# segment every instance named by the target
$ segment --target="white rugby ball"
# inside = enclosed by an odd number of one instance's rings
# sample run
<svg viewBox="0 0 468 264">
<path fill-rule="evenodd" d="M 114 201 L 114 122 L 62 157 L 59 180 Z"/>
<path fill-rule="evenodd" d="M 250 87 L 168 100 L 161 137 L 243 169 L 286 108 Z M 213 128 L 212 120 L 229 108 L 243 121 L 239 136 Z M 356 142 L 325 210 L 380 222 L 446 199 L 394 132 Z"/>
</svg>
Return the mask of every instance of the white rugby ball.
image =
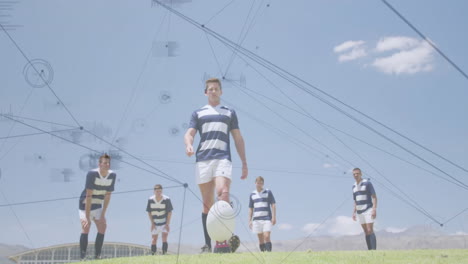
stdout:
<svg viewBox="0 0 468 264">
<path fill-rule="evenodd" d="M 210 234 L 211 239 L 222 242 L 222 241 L 227 240 L 231 237 L 234 231 L 235 227 L 235 212 L 229 203 L 222 200 L 217 202 L 211 207 L 209 212 L 207 216 L 207 229 L 209 236 Z"/>
</svg>

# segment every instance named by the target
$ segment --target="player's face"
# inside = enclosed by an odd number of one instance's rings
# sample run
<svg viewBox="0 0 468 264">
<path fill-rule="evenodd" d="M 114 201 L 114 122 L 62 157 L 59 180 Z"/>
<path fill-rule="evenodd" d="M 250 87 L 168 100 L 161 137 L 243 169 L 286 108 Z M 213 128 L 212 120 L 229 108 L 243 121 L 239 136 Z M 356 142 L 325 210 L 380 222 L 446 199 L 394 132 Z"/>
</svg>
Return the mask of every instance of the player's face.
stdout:
<svg viewBox="0 0 468 264">
<path fill-rule="evenodd" d="M 255 184 L 257 189 L 263 189 L 264 183 L 263 181 L 256 181 Z"/>
<path fill-rule="evenodd" d="M 206 97 L 207 95 L 209 99 L 220 99 L 218 98 L 222 95 L 222 91 L 218 83 L 214 82 L 209 82 L 211 83 L 208 83 L 206 91 Z"/>
<path fill-rule="evenodd" d="M 160 196 L 162 195 L 162 189 L 160 188 L 155 188 L 154 191 L 155 195 L 159 197 Z"/>
<path fill-rule="evenodd" d="M 102 170 L 109 170 L 110 166 L 110 160 L 108 159 L 102 158 L 99 162 L 99 168 Z"/>
<path fill-rule="evenodd" d="M 353 176 L 354 178 L 358 183 L 361 179 L 362 175 L 361 171 L 357 170 L 355 170 L 354 172 L 353 170 Z"/>
</svg>

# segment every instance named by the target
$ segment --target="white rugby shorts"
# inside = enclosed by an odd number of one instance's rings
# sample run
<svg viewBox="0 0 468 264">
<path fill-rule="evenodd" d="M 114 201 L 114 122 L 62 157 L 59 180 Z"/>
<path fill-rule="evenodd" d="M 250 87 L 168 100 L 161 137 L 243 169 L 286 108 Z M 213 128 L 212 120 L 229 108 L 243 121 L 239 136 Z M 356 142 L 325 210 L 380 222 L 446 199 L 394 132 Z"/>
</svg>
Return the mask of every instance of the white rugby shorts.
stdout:
<svg viewBox="0 0 468 264">
<path fill-rule="evenodd" d="M 360 223 L 363 224 L 374 223 L 374 220 L 376 219 L 372 219 L 372 208 L 370 208 L 364 212 L 360 214 L 357 214 L 357 218 L 358 218 Z"/>
<path fill-rule="evenodd" d="M 152 235 L 158 235 L 162 233 L 168 233 L 167 228 L 166 230 L 166 225 L 161 225 L 159 226 L 155 226 L 155 227 L 151 232 Z"/>
<path fill-rule="evenodd" d="M 101 208 L 95 209 L 90 211 L 90 219 L 93 220 L 99 220 L 101 216 L 102 212 L 102 206 Z M 85 220 L 86 220 L 86 214 L 85 210 L 79 210 L 79 213 L 80 219 Z"/>
<path fill-rule="evenodd" d="M 196 163 L 196 180 L 197 184 L 202 184 L 207 183 L 211 181 L 216 177 L 223 177 L 227 178 L 231 180 L 232 168 L 232 162 L 226 159 L 221 160 L 213 159 L 214 160 L 200 161 Z"/>
<path fill-rule="evenodd" d="M 254 220 L 252 223 L 252 232 L 256 234 L 258 234 L 266 232 L 271 232 L 272 227 L 272 223 L 271 220 Z"/>
</svg>

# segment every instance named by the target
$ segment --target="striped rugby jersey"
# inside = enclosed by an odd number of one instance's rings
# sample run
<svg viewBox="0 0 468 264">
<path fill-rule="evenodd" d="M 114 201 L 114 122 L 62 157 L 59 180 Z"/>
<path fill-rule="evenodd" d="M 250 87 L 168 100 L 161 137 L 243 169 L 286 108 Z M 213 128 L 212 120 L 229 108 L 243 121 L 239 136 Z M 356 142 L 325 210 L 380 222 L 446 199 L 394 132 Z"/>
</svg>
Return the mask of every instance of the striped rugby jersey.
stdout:
<svg viewBox="0 0 468 264">
<path fill-rule="evenodd" d="M 85 210 L 86 192 L 87 189 L 92 189 L 91 211 L 102 207 L 104 199 L 106 193 L 114 191 L 114 187 L 116 178 L 116 173 L 111 170 L 108 171 L 108 175 L 105 177 L 101 176 L 97 167 L 96 169 L 89 171 L 86 178 L 86 183 L 85 188 L 82 193 L 80 197 L 79 204 L 79 210 Z"/>
<path fill-rule="evenodd" d="M 154 222 L 156 226 L 161 226 L 166 224 L 167 216 L 167 214 L 173 210 L 172 204 L 170 199 L 168 196 L 162 195 L 162 200 L 158 202 L 155 195 L 149 197 L 146 210 L 147 212 L 151 213 L 153 221 Z"/>
<path fill-rule="evenodd" d="M 207 105 L 193 112 L 190 122 L 189 127 L 197 129 L 200 134 L 200 142 L 196 152 L 196 162 L 216 159 L 220 160 L 225 159 L 231 161 L 230 144 L 230 131 L 233 129 L 239 129 L 237 116 L 234 110 L 227 107 L 219 105 L 215 107 Z"/>
<path fill-rule="evenodd" d="M 357 183 L 354 183 L 353 188 L 353 196 L 354 200 L 356 203 L 356 209 L 358 214 L 364 213 L 368 209 L 373 207 L 372 199 L 372 195 L 375 195 L 376 193 L 372 184 L 369 179 L 362 179 L 358 186 Z"/>
<path fill-rule="evenodd" d="M 269 189 L 263 189 L 263 190 L 259 192 L 255 189 L 250 195 L 249 208 L 253 208 L 253 221 L 260 220 L 270 220 L 272 219 L 272 215 L 270 206 L 276 203 L 274 197 L 272 193 Z"/>
</svg>

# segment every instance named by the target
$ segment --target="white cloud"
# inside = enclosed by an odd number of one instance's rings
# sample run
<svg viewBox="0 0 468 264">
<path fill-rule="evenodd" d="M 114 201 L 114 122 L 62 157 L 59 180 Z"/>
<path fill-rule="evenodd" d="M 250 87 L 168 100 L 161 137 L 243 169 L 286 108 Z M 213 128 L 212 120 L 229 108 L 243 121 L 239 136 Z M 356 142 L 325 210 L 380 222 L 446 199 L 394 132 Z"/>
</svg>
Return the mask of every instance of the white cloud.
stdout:
<svg viewBox="0 0 468 264">
<path fill-rule="evenodd" d="M 341 62 L 349 61 L 364 57 L 368 54 L 367 53 L 364 46 L 365 42 L 361 40 L 357 41 L 347 41 L 339 45 L 334 47 L 334 52 L 337 53 L 341 53 L 346 52 L 346 53 L 339 55 L 338 60 Z"/>
<path fill-rule="evenodd" d="M 402 50 L 391 55 L 386 57 L 376 58 L 372 64 L 376 68 L 381 71 L 388 74 L 395 74 L 397 75 L 406 73 L 407 74 L 414 74 L 420 72 L 424 72 L 431 71 L 434 67 L 432 62 L 433 60 L 433 50 L 431 46 L 425 42 L 420 41 L 418 45 L 408 50 Z"/>
<path fill-rule="evenodd" d="M 402 228 L 392 227 L 389 227 L 385 228 L 385 231 L 391 233 L 399 233 L 403 232 L 407 230 L 407 228 Z"/>
<path fill-rule="evenodd" d="M 359 234 L 363 232 L 361 225 L 357 221 L 353 221 L 351 217 L 345 216 L 337 216 L 337 217 L 328 221 L 321 225 L 316 223 L 309 223 L 305 225 L 302 229 L 308 236 L 310 234 L 315 235 L 325 235 L 338 236 L 355 235 Z"/>
<path fill-rule="evenodd" d="M 347 41 L 339 45 L 334 47 L 334 52 L 336 53 L 340 53 L 345 51 L 351 49 L 362 46 L 365 42 L 361 40 L 357 41 L 353 41 L 349 40 L 351 41 Z"/>
<path fill-rule="evenodd" d="M 325 169 L 338 167 L 338 165 L 336 164 L 324 163 L 323 165 L 323 169 L 324 167 Z"/>
<path fill-rule="evenodd" d="M 327 224 L 326 230 L 329 235 L 337 236 L 348 235 L 357 235 L 363 232 L 361 226 L 357 221 L 353 221 L 351 217 L 345 216 L 338 216 Z"/>
<path fill-rule="evenodd" d="M 364 63 L 364 67 L 370 65 L 377 70 L 386 74 L 393 74 L 397 75 L 404 74 L 412 74 L 431 71 L 434 69 L 434 49 L 426 41 L 415 38 L 403 36 L 390 36 L 381 38 L 376 44 L 375 49 L 371 50 L 365 47 L 366 42 L 362 40 L 354 41 L 350 40 L 334 47 L 334 52 L 338 54 L 338 61 L 343 62 L 355 60 L 369 55 L 373 58 L 370 63 Z"/>
<path fill-rule="evenodd" d="M 302 229 L 303 231 L 307 233 L 307 235 L 312 234 L 317 232 L 320 226 L 320 224 L 314 223 L 309 223 L 305 225 Z"/>
<path fill-rule="evenodd" d="M 290 224 L 284 223 L 283 224 L 279 224 L 278 227 L 279 230 L 285 230 L 287 231 L 292 229 L 294 227 Z"/>
<path fill-rule="evenodd" d="M 346 54 L 340 55 L 338 58 L 339 62 L 342 62 L 354 60 L 359 58 L 364 57 L 368 54 L 367 53 L 364 48 L 354 48 L 352 51 Z"/>
<path fill-rule="evenodd" d="M 380 39 L 378 43 L 377 42 L 376 50 L 377 52 L 381 52 L 393 50 L 397 49 L 398 50 L 407 50 L 417 46 L 420 45 L 420 41 L 418 39 L 407 37 L 401 36 L 398 36 L 394 37 L 387 37 Z"/>
</svg>

